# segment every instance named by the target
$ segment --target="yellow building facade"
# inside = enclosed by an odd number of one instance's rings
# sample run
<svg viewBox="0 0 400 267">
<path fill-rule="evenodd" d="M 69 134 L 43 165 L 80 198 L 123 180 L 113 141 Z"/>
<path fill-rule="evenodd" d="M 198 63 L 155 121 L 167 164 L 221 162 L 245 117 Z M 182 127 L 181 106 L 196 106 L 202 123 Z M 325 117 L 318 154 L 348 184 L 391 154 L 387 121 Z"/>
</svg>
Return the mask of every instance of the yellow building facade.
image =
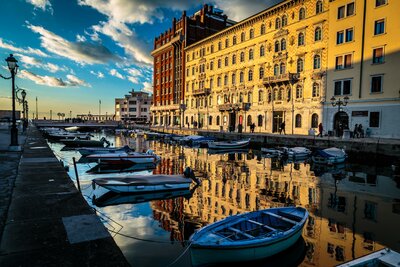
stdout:
<svg viewBox="0 0 400 267">
<path fill-rule="evenodd" d="M 311 127 L 318 133 L 318 126 L 321 122 L 325 133 L 348 136 L 356 124 L 363 124 L 363 135 L 381 137 L 400 137 L 400 120 L 391 114 L 400 112 L 400 98 L 399 87 L 396 83 L 396 73 L 400 59 L 399 53 L 400 37 L 396 32 L 400 25 L 400 21 L 395 11 L 400 9 L 400 1 L 382 0 L 371 1 L 359 0 L 286 0 L 186 48 L 185 91 L 185 104 L 184 123 L 185 127 L 228 131 L 249 132 L 252 124 L 255 132 L 279 133 L 283 125 L 286 134 L 308 134 Z"/>
</svg>

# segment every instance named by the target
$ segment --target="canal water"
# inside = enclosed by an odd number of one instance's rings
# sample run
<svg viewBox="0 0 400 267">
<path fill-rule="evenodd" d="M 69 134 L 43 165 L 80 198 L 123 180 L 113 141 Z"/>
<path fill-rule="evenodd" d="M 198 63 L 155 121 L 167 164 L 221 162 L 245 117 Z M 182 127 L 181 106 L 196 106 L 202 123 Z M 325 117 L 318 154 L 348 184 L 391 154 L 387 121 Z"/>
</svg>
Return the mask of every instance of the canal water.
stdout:
<svg viewBox="0 0 400 267">
<path fill-rule="evenodd" d="M 386 247 L 400 251 L 400 236 L 397 231 L 400 220 L 400 182 L 396 179 L 389 162 L 382 166 L 349 162 L 335 167 L 318 166 L 305 162 L 290 162 L 278 159 L 262 157 L 259 150 L 245 150 L 232 153 L 217 154 L 202 148 L 193 148 L 167 144 L 156 141 L 148 141 L 140 136 L 131 138 L 111 135 L 106 135 L 107 139 L 116 146 L 128 145 L 139 151 L 150 149 L 162 157 L 161 161 L 153 170 L 128 169 L 122 170 L 97 168 L 95 163 L 86 163 L 76 151 L 63 151 L 63 145 L 58 143 L 49 143 L 55 154 L 69 167 L 69 176 L 76 182 L 72 160 L 75 156 L 83 195 L 89 204 L 96 209 L 99 216 L 132 266 L 185 266 L 192 266 L 190 250 L 186 241 L 195 230 L 231 215 L 268 208 L 290 206 L 295 205 L 305 207 L 311 214 L 303 230 L 302 238 L 291 248 L 271 258 L 250 264 L 254 266 L 334 266 Z M 202 184 L 189 190 L 171 193 L 121 196 L 109 193 L 106 189 L 92 186 L 91 180 L 96 177 L 108 177 L 126 174 L 133 170 L 135 174 L 181 174 L 186 166 L 194 168 Z M 105 134 L 97 134 L 98 139 Z"/>
</svg>

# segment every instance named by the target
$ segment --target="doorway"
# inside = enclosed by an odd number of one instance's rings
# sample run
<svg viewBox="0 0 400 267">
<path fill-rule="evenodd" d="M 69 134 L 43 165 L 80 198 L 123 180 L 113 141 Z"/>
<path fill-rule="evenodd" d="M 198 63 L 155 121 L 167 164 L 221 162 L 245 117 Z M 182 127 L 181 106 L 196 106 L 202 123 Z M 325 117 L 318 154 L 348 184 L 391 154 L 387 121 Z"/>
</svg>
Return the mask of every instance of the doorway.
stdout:
<svg viewBox="0 0 400 267">
<path fill-rule="evenodd" d="M 232 112 L 230 113 L 229 114 L 229 131 L 232 132 L 235 130 L 236 124 L 235 126 L 236 122 L 236 112 Z"/>
<path fill-rule="evenodd" d="M 349 118 L 346 112 L 340 111 L 341 112 L 337 112 L 334 117 L 334 123 L 333 127 L 335 131 L 335 135 L 339 137 L 343 135 L 343 130 L 345 129 L 349 129 Z"/>
<path fill-rule="evenodd" d="M 273 119 L 272 132 L 274 133 L 279 132 L 280 126 L 284 119 L 283 118 L 283 111 L 274 111 L 273 114 Z"/>
</svg>

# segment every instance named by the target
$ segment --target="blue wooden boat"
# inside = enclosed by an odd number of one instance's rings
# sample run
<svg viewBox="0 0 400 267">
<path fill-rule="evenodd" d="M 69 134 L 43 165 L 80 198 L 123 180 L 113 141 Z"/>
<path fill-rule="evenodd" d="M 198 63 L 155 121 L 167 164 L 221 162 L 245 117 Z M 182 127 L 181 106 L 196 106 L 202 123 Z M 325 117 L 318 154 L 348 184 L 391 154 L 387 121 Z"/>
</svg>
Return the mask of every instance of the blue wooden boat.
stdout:
<svg viewBox="0 0 400 267">
<path fill-rule="evenodd" d="M 322 150 L 318 150 L 315 155 L 312 156 L 313 163 L 314 162 L 318 164 L 339 164 L 345 162 L 347 158 L 347 155 L 343 149 L 333 147 L 331 148 L 324 149 Z"/>
<path fill-rule="evenodd" d="M 286 207 L 282 208 L 275 208 L 257 211 L 228 217 L 222 220 L 206 226 L 197 231 L 190 237 L 191 247 L 191 257 L 193 265 L 202 265 L 209 264 L 248 261 L 258 260 L 269 257 L 289 248 L 300 238 L 303 228 L 308 217 L 308 211 L 301 207 Z"/>
</svg>

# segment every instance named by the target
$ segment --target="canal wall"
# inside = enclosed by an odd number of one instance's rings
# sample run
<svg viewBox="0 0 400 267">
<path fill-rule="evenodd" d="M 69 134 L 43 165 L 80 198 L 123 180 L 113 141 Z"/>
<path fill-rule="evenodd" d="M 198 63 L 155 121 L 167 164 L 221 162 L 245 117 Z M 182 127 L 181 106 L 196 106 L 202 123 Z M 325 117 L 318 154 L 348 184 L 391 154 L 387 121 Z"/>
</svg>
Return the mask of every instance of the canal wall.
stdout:
<svg viewBox="0 0 400 267">
<path fill-rule="evenodd" d="M 198 129 L 179 129 L 173 128 L 151 127 L 150 129 L 157 132 L 191 135 L 197 134 L 199 135 L 212 136 L 219 139 L 230 140 L 237 140 L 251 138 L 251 147 L 260 149 L 262 147 L 267 147 L 286 146 L 290 147 L 301 146 L 307 147 L 313 149 L 322 149 L 332 147 L 344 148 L 347 152 L 351 154 L 367 156 L 370 155 L 374 157 L 385 156 L 400 158 L 400 139 L 368 138 L 352 138 L 344 139 L 337 137 L 326 136 L 320 137 L 316 136 L 271 134 L 263 133 L 243 133 L 210 131 Z"/>
<path fill-rule="evenodd" d="M 95 212 L 87 203 L 45 141 L 36 127 L 30 126 L 28 130 L 21 157 L 18 161 L 15 182 L 7 215 L 0 242 L 0 266 L 4 267 L 13 266 L 129 266 L 123 254 Z M 0 172 L 5 170 L 1 167 Z"/>
</svg>

